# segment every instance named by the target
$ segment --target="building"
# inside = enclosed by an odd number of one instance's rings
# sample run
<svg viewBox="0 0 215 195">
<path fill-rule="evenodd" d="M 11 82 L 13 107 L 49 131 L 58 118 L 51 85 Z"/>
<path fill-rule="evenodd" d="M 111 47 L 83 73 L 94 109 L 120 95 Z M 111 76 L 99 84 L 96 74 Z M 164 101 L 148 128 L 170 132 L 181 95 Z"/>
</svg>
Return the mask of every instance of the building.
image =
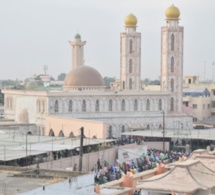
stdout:
<svg viewBox="0 0 215 195">
<path fill-rule="evenodd" d="M 77 34 L 74 41 L 70 42 L 72 49 L 72 69 L 67 75 L 65 79 L 63 88 L 54 90 L 47 87 L 38 87 L 32 83 L 23 89 L 7 89 L 3 90 L 5 97 L 5 117 L 23 123 L 35 123 L 43 134 L 49 135 L 68 136 L 72 133 L 75 136 L 77 129 L 66 128 L 63 123 L 61 127 L 57 126 L 59 120 L 66 118 L 69 119 L 80 119 L 80 128 L 81 126 L 81 120 L 86 120 L 105 124 L 96 129 L 99 133 L 105 131 L 103 137 L 107 138 L 119 137 L 121 133 L 135 129 L 161 129 L 163 125 L 163 114 L 165 111 L 165 124 L 166 128 L 174 128 L 176 122 L 192 129 L 192 118 L 182 111 L 183 57 L 183 27 L 179 26 L 179 18 L 180 12 L 178 8 L 173 5 L 166 10 L 166 26 L 162 27 L 161 31 L 162 35 L 161 52 L 161 89 L 155 92 L 143 90 L 141 86 L 141 33 L 137 31 L 137 19 L 132 13 L 125 18 L 125 31 L 120 34 L 120 81 L 115 84 L 113 90 L 105 89 L 102 78 L 99 72 L 92 67 L 84 65 L 84 48 L 86 41 L 81 41 L 81 36 Z M 55 120 L 50 121 L 48 117 L 56 117 Z M 91 129 L 86 129 L 86 134 L 89 135 Z M 91 134 L 92 138 L 96 134 Z"/>
</svg>

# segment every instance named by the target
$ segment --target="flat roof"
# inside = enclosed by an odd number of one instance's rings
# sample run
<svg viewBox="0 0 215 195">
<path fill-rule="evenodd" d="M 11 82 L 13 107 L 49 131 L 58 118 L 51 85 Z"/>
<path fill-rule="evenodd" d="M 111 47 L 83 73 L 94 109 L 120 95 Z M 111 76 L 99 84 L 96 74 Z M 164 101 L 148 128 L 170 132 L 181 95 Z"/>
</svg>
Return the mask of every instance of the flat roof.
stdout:
<svg viewBox="0 0 215 195">
<path fill-rule="evenodd" d="M 5 194 L 9 194 L 12 195 L 21 193 L 29 191 L 40 187 L 47 186 L 51 184 L 55 183 L 68 179 L 82 175 L 85 175 L 89 173 L 85 173 L 81 172 L 61 171 L 51 170 L 39 169 L 39 172 L 36 171 L 36 169 L 28 168 L 29 169 L 18 167 L 0 166 L 0 181 L 3 186 L 5 183 Z"/>
<path fill-rule="evenodd" d="M 215 129 L 191 129 L 193 130 L 187 129 L 166 129 L 165 132 L 165 137 L 168 138 L 175 138 L 194 139 L 211 140 L 215 140 Z M 134 131 L 123 133 L 120 134 L 122 135 L 134 136 L 153 137 L 163 137 L 163 129 L 155 129 L 151 130 L 146 130 Z"/>
<path fill-rule="evenodd" d="M 0 161 L 8 161 L 23 158 L 27 157 L 26 156 L 26 144 L 27 146 L 27 156 L 31 155 L 31 156 L 45 153 L 55 151 L 65 150 L 68 149 L 68 150 L 73 149 L 80 147 L 80 138 L 59 137 L 55 137 L 36 135 L 21 135 L 2 133 L 4 134 L 0 134 Z M 115 141 L 112 139 L 94 139 L 84 138 L 83 146 L 93 145 L 110 142 Z"/>
</svg>

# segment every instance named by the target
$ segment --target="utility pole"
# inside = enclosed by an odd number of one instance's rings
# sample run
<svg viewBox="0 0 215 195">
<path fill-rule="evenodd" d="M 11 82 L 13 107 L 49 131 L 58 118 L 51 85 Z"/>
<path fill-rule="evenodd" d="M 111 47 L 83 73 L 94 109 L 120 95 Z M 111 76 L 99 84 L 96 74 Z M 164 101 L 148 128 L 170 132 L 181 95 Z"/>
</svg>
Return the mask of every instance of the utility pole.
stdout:
<svg viewBox="0 0 215 195">
<path fill-rule="evenodd" d="M 165 151 L 165 114 L 164 110 L 162 110 L 163 118 L 163 133 L 162 131 L 163 135 L 163 151 Z"/>
<path fill-rule="evenodd" d="M 82 169 L 82 165 L 83 151 L 83 144 L 84 132 L 84 128 L 82 127 L 79 129 L 81 130 L 80 145 L 79 161 L 79 170 L 81 173 Z"/>
</svg>

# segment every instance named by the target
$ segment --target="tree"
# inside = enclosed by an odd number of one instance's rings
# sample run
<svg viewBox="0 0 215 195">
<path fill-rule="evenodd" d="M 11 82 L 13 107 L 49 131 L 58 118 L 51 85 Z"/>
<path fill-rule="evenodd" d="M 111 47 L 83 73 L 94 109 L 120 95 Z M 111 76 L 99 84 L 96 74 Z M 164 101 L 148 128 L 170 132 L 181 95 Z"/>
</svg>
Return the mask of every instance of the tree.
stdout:
<svg viewBox="0 0 215 195">
<path fill-rule="evenodd" d="M 60 73 L 62 74 L 58 75 L 58 77 L 57 77 L 59 81 L 64 81 L 64 80 L 66 76 L 66 74 L 64 73 Z"/>
<path fill-rule="evenodd" d="M 115 82 L 116 79 L 112 77 L 105 77 L 103 78 L 104 84 L 106 87 L 110 87 L 110 83 L 113 82 Z"/>
</svg>

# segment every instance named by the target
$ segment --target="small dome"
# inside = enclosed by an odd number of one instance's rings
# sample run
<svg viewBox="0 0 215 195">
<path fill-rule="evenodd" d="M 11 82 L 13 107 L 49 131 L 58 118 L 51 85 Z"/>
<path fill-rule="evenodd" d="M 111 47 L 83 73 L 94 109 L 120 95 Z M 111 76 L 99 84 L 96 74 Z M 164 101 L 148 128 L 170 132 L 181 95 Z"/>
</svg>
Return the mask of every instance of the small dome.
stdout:
<svg viewBox="0 0 215 195">
<path fill-rule="evenodd" d="M 82 86 L 100 86 L 104 86 L 103 80 L 101 75 L 98 71 L 93 68 L 89 66 L 82 65 L 77 67 L 68 73 L 64 81 L 64 87 L 66 88 Z"/>
<path fill-rule="evenodd" d="M 126 26 L 136 26 L 137 22 L 137 19 L 135 15 L 132 14 L 128 14 L 130 15 L 126 16 L 125 21 L 124 21 Z"/>
<path fill-rule="evenodd" d="M 168 8 L 167 9 L 165 13 L 167 19 L 178 19 L 180 15 L 180 10 L 176 7 L 173 5 Z"/>
<path fill-rule="evenodd" d="M 77 33 L 75 36 L 75 39 L 81 39 L 81 35 Z"/>
</svg>

